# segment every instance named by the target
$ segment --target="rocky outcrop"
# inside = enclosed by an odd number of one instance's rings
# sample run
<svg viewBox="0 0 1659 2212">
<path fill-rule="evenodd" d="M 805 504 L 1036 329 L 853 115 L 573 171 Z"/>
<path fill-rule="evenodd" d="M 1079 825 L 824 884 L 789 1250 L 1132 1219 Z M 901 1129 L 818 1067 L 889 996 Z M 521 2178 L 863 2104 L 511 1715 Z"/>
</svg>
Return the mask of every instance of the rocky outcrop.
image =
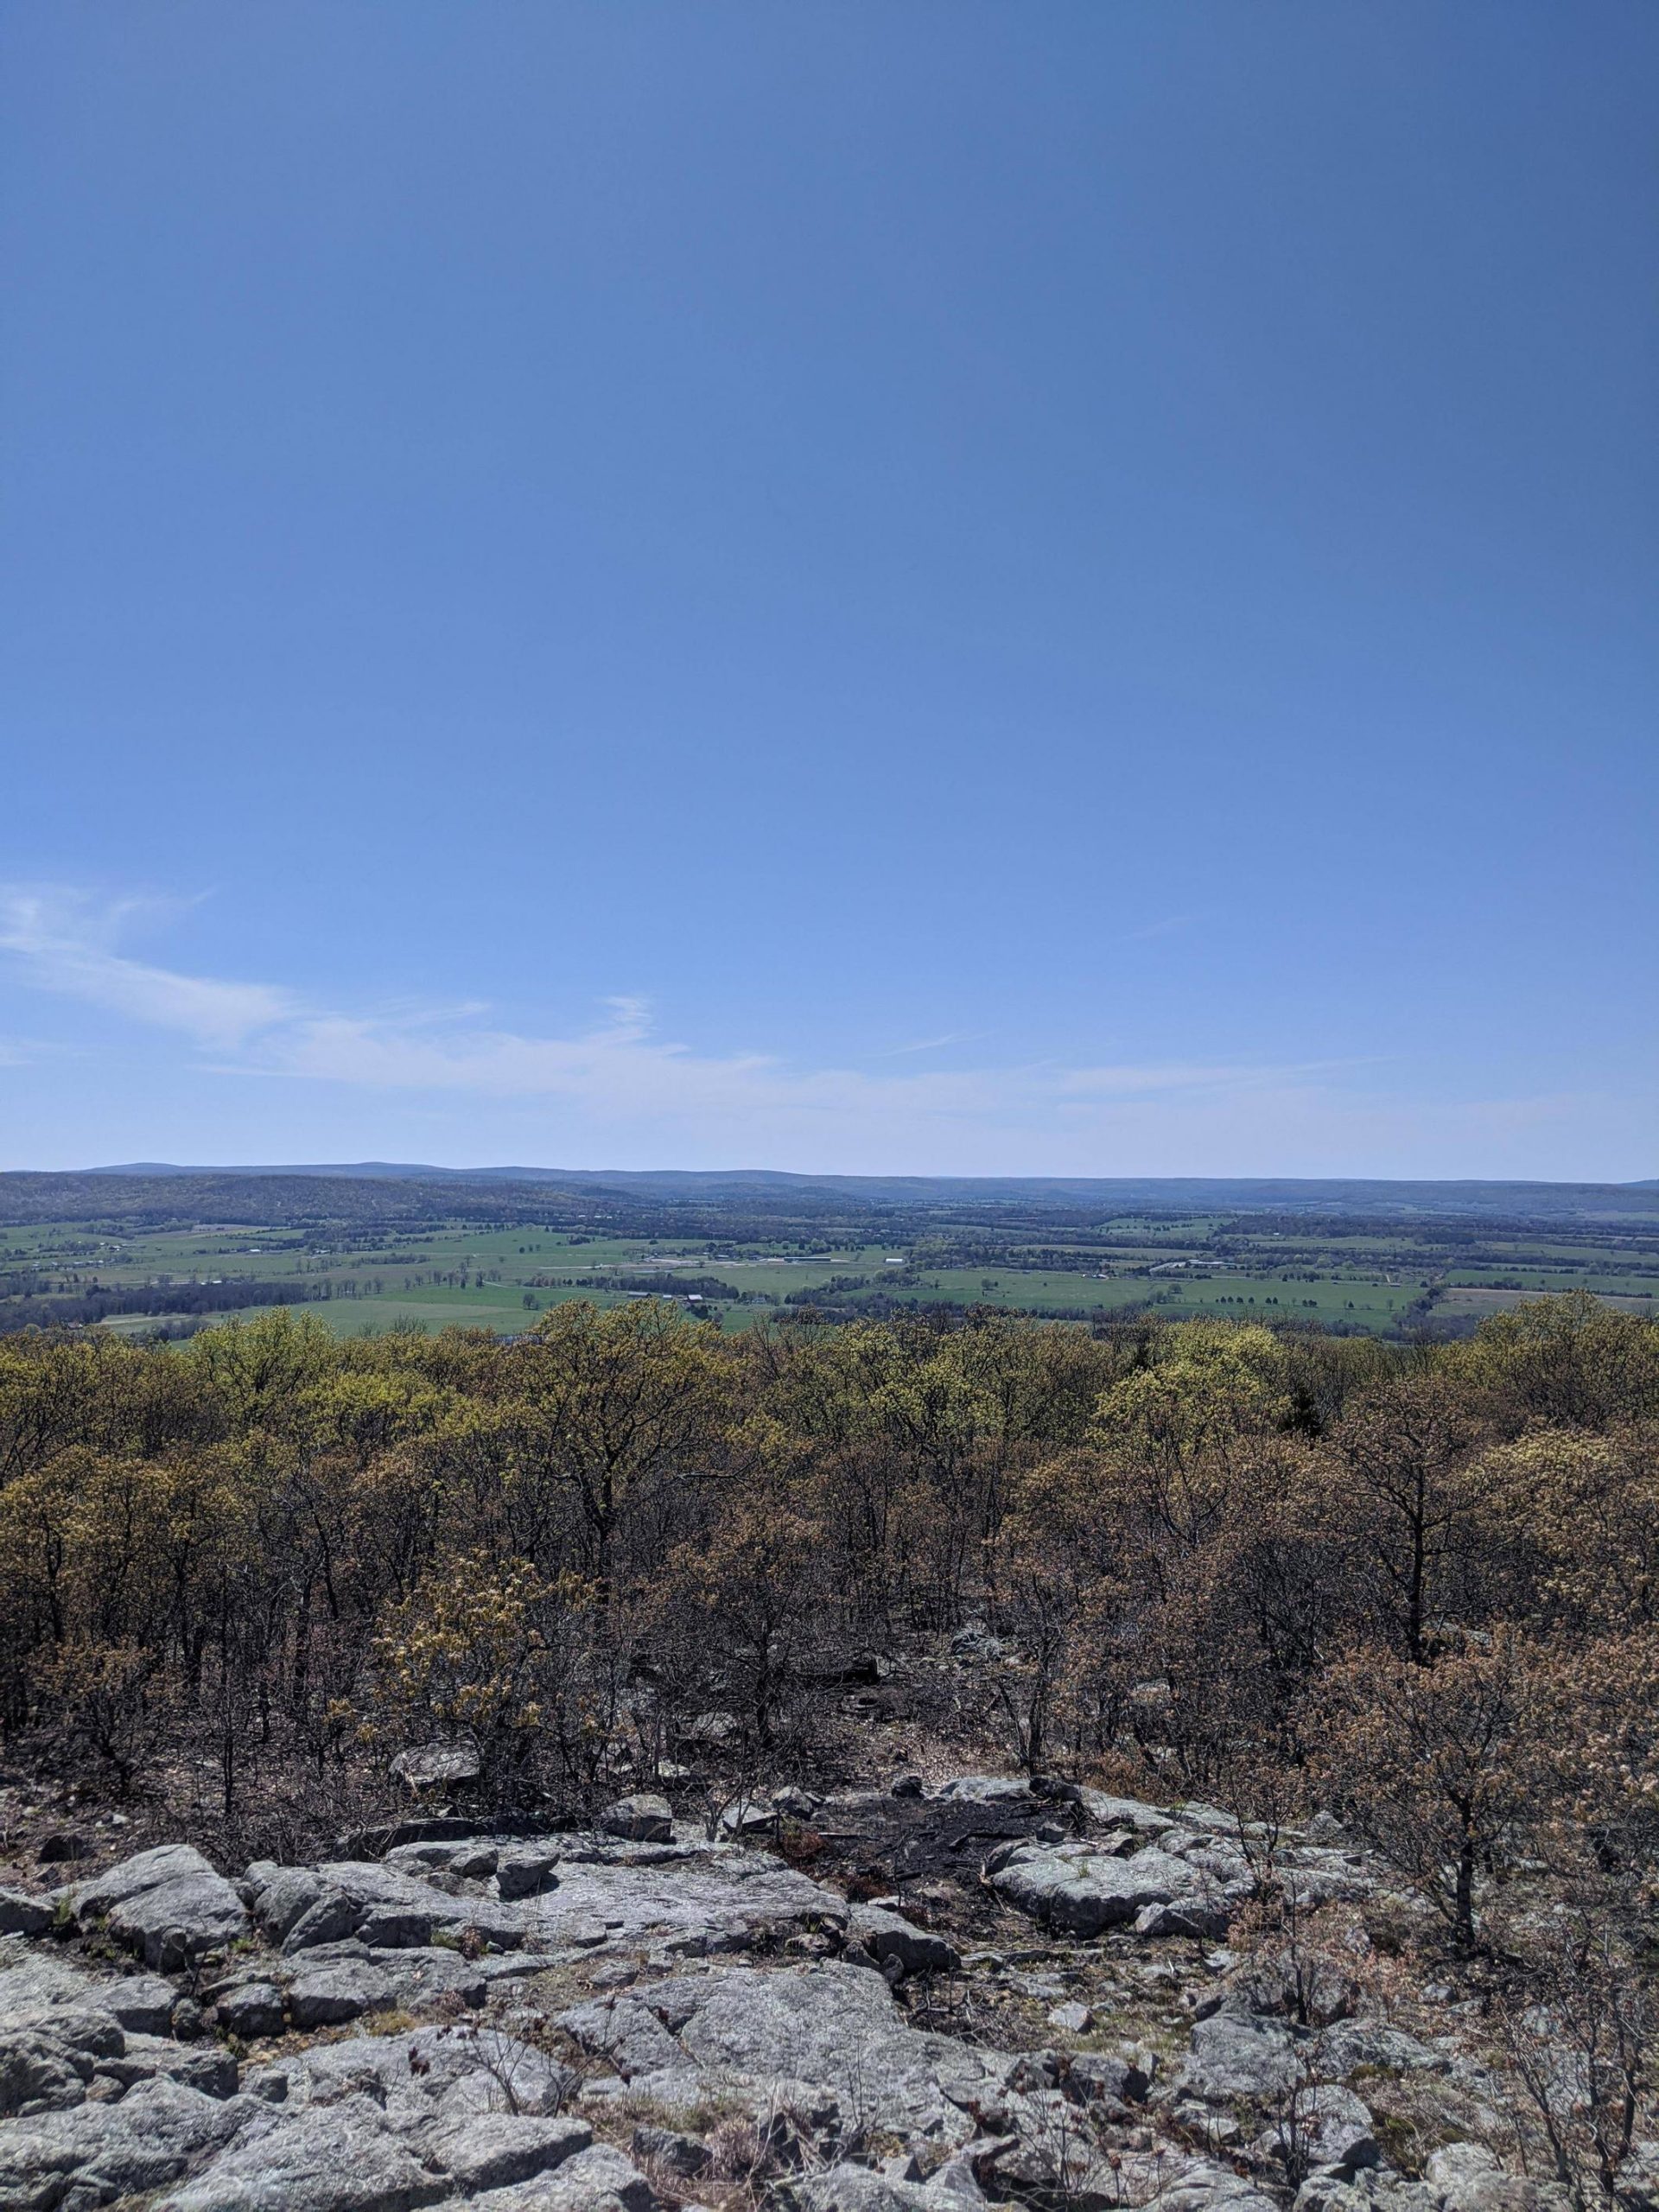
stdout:
<svg viewBox="0 0 1659 2212">
<path fill-rule="evenodd" d="M 1466 2141 L 1446 2145 L 1429 2154 L 1422 2178 L 1414 2181 L 1382 2168 L 1346 2176 L 1338 2171 L 1318 2171 L 1303 2185 L 1294 2201 L 1294 2212 L 1569 2212 L 1569 2193 L 1559 2184 L 1506 2171 L 1493 2152 Z"/>
<path fill-rule="evenodd" d="M 1236 1910 L 1255 1892 L 1260 1873 L 1244 1838 L 1226 1815 L 1201 1806 L 1183 1807 L 1179 1819 L 1132 1802 L 1079 1791 L 1077 1805 L 1105 1835 L 1084 1840 L 1011 1841 L 998 1847 L 987 1860 L 986 1878 L 1005 1900 L 1041 1924 L 1086 1937 L 1128 1923 L 1141 1936 L 1224 1936 Z M 1360 1853 L 1346 1849 L 1279 1842 L 1274 1850 L 1274 1876 L 1303 1906 L 1366 1896 L 1375 1885 Z"/>
<path fill-rule="evenodd" d="M 892 1859 L 940 1869 L 923 1886 L 855 1904 L 762 1848 L 664 1831 L 658 1807 L 639 1802 L 592 1834 L 404 1834 L 378 1859 L 338 1856 L 312 1867 L 257 1862 L 231 1880 L 188 1846 L 160 1846 L 58 1893 L 18 1890 L 0 1937 L 0 2212 L 86 2212 L 135 2196 L 165 2212 L 645 2212 L 745 2185 L 779 2212 L 960 2212 L 992 2202 L 1041 2212 L 1566 2212 L 1557 2190 L 1517 2179 L 1471 2144 L 1448 2145 L 1418 2174 L 1391 2171 L 1368 2082 L 1490 2091 L 1470 2063 L 1376 2015 L 1344 1967 L 1255 1963 L 1209 1944 L 1252 1889 L 1252 1853 L 1225 1815 L 975 1776 L 930 1798 L 875 1793 L 812 1802 L 822 1831 L 887 1839 Z M 1280 1868 L 1333 1896 L 1362 1892 L 1370 1870 L 1338 1834 L 1278 1843 Z M 1005 1954 L 952 1941 L 950 1895 L 1006 1930 Z M 1160 2056 L 1127 2033 L 1125 2006 L 1156 1999 Z M 1014 2018 L 1035 2024 L 1034 2049 L 1006 2032 Z"/>
<path fill-rule="evenodd" d="M 61 2204 L 76 2212 L 166 2188 L 222 2151 L 251 2125 L 262 2124 L 266 2116 L 253 2099 L 219 2099 L 162 2075 L 136 2084 L 117 2101 L 88 2101 L 0 2128 L 0 2205 L 8 2212 L 54 2212 Z"/>
<path fill-rule="evenodd" d="M 882 1978 L 842 1962 L 773 1969 L 730 1968 L 671 1977 L 616 2000 L 564 2015 L 563 2023 L 585 2047 L 608 2058 L 639 2094 L 664 2107 L 696 2107 L 735 2081 L 791 2106 L 804 2101 L 820 2113 L 833 2114 L 840 2133 L 856 2136 L 881 2126 L 912 2139 L 945 2143 L 965 2141 L 974 2133 L 973 2104 L 1004 2086 L 1011 2063 L 1006 2055 L 912 2027 Z"/>
</svg>

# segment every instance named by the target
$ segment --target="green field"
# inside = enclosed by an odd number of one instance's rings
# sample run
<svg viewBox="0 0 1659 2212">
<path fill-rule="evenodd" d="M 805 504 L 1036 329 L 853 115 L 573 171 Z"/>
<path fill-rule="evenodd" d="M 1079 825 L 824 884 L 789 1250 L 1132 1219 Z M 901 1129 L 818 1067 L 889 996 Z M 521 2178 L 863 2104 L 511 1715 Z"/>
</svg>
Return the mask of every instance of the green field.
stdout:
<svg viewBox="0 0 1659 2212">
<path fill-rule="evenodd" d="M 1205 1212 L 1090 1218 L 1084 1211 L 973 1216 L 944 1205 L 893 1212 L 878 1228 L 851 1205 L 847 1218 L 766 1224 L 735 1212 L 689 1232 L 683 1209 L 631 1207 L 627 1224 L 559 1227 L 510 1216 L 529 1202 L 500 1193 L 501 1219 L 377 1225 L 372 1197 L 340 1219 L 124 1228 L 110 1222 L 49 1222 L 0 1230 L 0 1325 L 50 1325 L 54 1310 L 93 1302 L 71 1321 L 126 1335 L 175 1334 L 292 1299 L 336 1334 L 462 1325 L 516 1335 L 549 1307 L 580 1297 L 609 1306 L 632 1295 L 670 1294 L 729 1331 L 809 1308 L 837 1321 L 917 1306 L 994 1307 L 1087 1322 L 1141 1312 L 1173 1319 L 1202 1314 L 1344 1331 L 1462 1330 L 1525 1296 L 1581 1288 L 1647 1313 L 1659 1294 L 1659 1226 L 1584 1224 L 1342 1219 Z"/>
</svg>

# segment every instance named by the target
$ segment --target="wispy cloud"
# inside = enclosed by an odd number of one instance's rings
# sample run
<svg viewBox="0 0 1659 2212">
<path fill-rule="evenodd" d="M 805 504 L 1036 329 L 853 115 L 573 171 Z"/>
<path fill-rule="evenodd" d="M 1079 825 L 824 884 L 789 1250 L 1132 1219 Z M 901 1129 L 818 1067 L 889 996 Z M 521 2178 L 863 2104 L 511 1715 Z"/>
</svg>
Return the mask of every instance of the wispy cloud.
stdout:
<svg viewBox="0 0 1659 2212">
<path fill-rule="evenodd" d="M 58 888 L 14 887 L 0 891 L 0 950 L 15 956 L 27 980 L 39 988 L 86 1001 L 134 1020 L 181 1032 L 205 1045 L 234 1047 L 262 1031 L 297 1018 L 302 1007 L 294 995 L 278 987 L 199 978 L 136 961 L 113 950 L 124 931 L 156 902 L 132 900 L 99 903 L 83 893 Z"/>
<path fill-rule="evenodd" d="M 652 1119 L 779 1114 L 816 1121 L 882 1112 L 944 1121 L 1027 1115 L 1099 1101 L 1167 1096 L 1287 1078 L 1300 1070 L 1170 1063 L 1065 1068 L 1052 1065 L 880 1073 L 852 1067 L 802 1068 L 761 1052 L 710 1056 L 655 1033 L 650 1001 L 640 994 L 610 996 L 594 1025 L 570 1036 L 534 1035 L 491 1024 L 480 1006 L 401 1005 L 365 1013 L 316 1006 L 284 985 L 191 975 L 134 958 L 118 948 L 135 925 L 164 918 L 156 902 L 104 901 L 64 888 L 15 887 L 0 892 L 0 945 L 29 985 L 191 1039 L 215 1069 L 396 1091 L 469 1094 L 484 1099 L 569 1100 L 592 1114 Z M 940 1050 L 970 1039 L 957 1031 L 896 1048 L 900 1054 Z"/>
<path fill-rule="evenodd" d="M 138 959 L 121 948 L 132 931 L 166 921 L 165 906 L 40 887 L 0 889 L 0 957 L 28 986 L 189 1041 L 204 1071 L 304 1087 L 320 1101 L 357 1096 L 379 1127 L 400 1111 L 441 1120 L 474 1157 L 486 1129 L 516 1131 L 571 1161 L 832 1166 L 856 1172 L 1094 1173 L 1519 1173 L 1562 1132 L 1612 1110 L 1602 1101 L 1557 1097 L 1436 1103 L 1369 1091 L 1355 1080 L 1357 1063 L 1320 1060 L 1253 1064 L 1226 1058 L 894 1068 L 892 1058 L 974 1042 L 971 1033 L 949 1033 L 868 1056 L 865 1065 L 808 1067 L 760 1051 L 711 1055 L 658 1033 L 649 999 L 632 994 L 601 1000 L 594 1022 L 570 1035 L 537 1034 L 496 1022 L 480 1003 L 402 1002 L 368 1009 L 320 1005 L 285 985 L 194 975 Z"/>
<path fill-rule="evenodd" d="M 985 1035 L 984 1032 L 955 1031 L 882 1049 L 874 1056 L 879 1058 L 897 1058 L 943 1049 L 965 1042 L 979 1041 Z"/>
</svg>

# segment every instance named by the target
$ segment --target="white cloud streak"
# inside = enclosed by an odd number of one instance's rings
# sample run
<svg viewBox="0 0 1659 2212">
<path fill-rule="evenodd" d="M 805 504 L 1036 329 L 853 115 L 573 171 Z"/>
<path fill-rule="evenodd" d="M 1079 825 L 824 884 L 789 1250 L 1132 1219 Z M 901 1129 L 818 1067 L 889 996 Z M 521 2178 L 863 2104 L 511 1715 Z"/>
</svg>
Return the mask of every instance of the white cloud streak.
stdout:
<svg viewBox="0 0 1659 2212">
<path fill-rule="evenodd" d="M 133 958 L 119 949 L 124 935 L 168 911 L 157 901 L 101 902 L 79 891 L 0 887 L 0 955 L 29 987 L 190 1041 L 207 1071 L 358 1094 L 390 1115 L 394 1099 L 481 1128 L 512 1125 L 550 1147 L 604 1153 L 603 1165 L 718 1163 L 870 1172 L 1090 1173 L 1498 1173 L 1595 1106 L 1579 1097 L 1422 1103 L 1371 1096 L 1351 1084 L 1352 1063 L 1313 1062 L 1264 1066 L 1220 1060 L 919 1070 L 798 1067 L 762 1052 L 711 1056 L 656 1035 L 644 996 L 611 997 L 594 1027 L 573 1036 L 533 1035 L 492 1024 L 481 1005 L 403 1004 L 362 1013 L 316 1005 L 286 986 L 193 976 Z M 972 1039 L 926 1039 L 915 1051 Z"/>
<path fill-rule="evenodd" d="M 137 901 L 101 906 L 79 893 L 19 887 L 0 891 L 0 950 L 14 956 L 27 980 L 38 988 L 85 1001 L 136 1020 L 185 1033 L 200 1043 L 231 1047 L 299 1014 L 293 995 L 275 986 L 228 982 L 187 976 L 120 956 L 112 944 L 141 909 Z"/>
</svg>

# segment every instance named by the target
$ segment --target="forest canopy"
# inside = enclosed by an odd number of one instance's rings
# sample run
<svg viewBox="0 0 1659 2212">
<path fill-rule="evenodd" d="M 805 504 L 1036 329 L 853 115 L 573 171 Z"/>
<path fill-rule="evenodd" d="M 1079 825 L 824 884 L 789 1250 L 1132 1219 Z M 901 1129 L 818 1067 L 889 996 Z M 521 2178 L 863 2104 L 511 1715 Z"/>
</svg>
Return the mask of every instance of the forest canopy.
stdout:
<svg viewBox="0 0 1659 2212">
<path fill-rule="evenodd" d="M 784 1777 L 843 1757 L 825 1688 L 862 1655 L 904 1656 L 917 1724 L 1033 1771 L 1052 1767 L 1180 1797 L 1278 1781 L 1365 1821 L 1413 1866 L 1465 1941 L 1475 1934 L 1477 1887 L 1541 1791 L 1586 1834 L 1645 1831 L 1659 1566 L 1659 1329 L 1581 1296 L 1523 1303 L 1459 1344 L 1405 1346 L 1212 1320 L 1089 1332 L 1001 1315 L 951 1326 L 919 1318 L 825 1329 L 808 1318 L 724 1337 L 666 1300 L 556 1306 L 512 1343 L 476 1331 L 334 1339 L 302 1308 L 210 1328 L 178 1351 L 73 1334 L 0 1342 L 0 1713 L 15 1754 L 134 1804 L 156 1793 L 238 1850 L 296 1846 L 404 1802 L 397 1755 L 429 1741 L 465 1744 L 490 1804 L 578 1810 L 630 1776 L 722 1770 Z M 966 1626 L 986 1643 L 969 1694 L 929 1658 Z"/>
</svg>

